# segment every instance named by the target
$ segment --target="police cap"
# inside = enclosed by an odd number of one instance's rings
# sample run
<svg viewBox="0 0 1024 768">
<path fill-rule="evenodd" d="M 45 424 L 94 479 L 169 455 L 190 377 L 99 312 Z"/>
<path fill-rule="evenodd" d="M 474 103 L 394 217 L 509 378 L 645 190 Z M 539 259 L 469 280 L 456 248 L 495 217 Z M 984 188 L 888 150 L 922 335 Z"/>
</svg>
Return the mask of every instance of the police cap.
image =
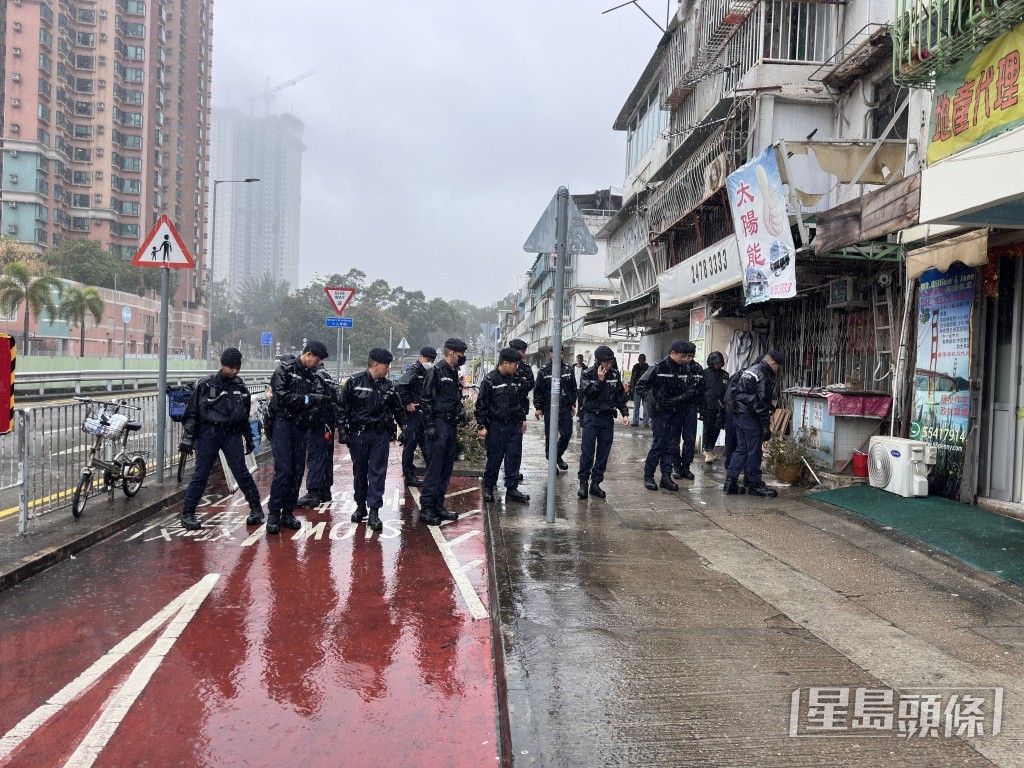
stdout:
<svg viewBox="0 0 1024 768">
<path fill-rule="evenodd" d="M 767 357 L 771 358 L 774 362 L 780 366 L 784 364 L 784 358 L 781 352 L 776 350 L 772 350 L 767 353 Z"/>
<path fill-rule="evenodd" d="M 455 337 L 447 339 L 444 343 L 444 347 L 458 353 L 462 353 L 466 351 L 467 345 L 464 341 Z"/>
<path fill-rule="evenodd" d="M 375 347 L 370 350 L 369 355 L 369 359 L 376 362 L 390 365 L 393 360 L 393 355 L 386 349 Z"/>
<path fill-rule="evenodd" d="M 327 359 L 329 355 L 326 345 L 322 342 L 318 340 L 310 340 L 305 347 L 303 351 L 305 353 L 307 352 L 312 354 L 321 360 Z"/>
<path fill-rule="evenodd" d="M 240 368 L 242 361 L 242 353 L 236 348 L 231 347 L 224 349 L 220 357 L 220 363 L 225 366 L 232 368 Z"/>
<path fill-rule="evenodd" d="M 614 352 L 609 346 L 601 345 L 594 350 L 594 357 L 597 361 L 606 362 L 614 359 Z"/>
<path fill-rule="evenodd" d="M 674 353 L 693 354 L 696 352 L 696 346 L 691 342 L 680 339 L 672 341 L 670 351 Z"/>
<path fill-rule="evenodd" d="M 509 342 L 509 347 L 520 352 L 525 353 L 528 347 L 527 343 L 521 339 L 514 339 Z"/>
<path fill-rule="evenodd" d="M 510 347 L 502 349 L 499 353 L 499 358 L 500 362 L 511 362 L 518 363 L 520 360 L 520 355 L 518 351 L 513 348 Z"/>
<path fill-rule="evenodd" d="M 426 358 L 430 360 L 435 360 L 437 356 L 437 353 L 435 348 L 428 346 L 426 346 L 420 349 L 419 355 Z"/>
</svg>

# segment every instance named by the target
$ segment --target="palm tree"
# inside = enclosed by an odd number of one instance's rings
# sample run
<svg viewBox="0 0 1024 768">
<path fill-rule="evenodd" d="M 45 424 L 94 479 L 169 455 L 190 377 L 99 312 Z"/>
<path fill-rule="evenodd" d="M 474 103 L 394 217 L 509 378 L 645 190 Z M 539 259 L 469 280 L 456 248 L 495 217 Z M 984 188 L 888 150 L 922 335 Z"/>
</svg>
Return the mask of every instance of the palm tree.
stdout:
<svg viewBox="0 0 1024 768">
<path fill-rule="evenodd" d="M 55 288 L 59 297 L 62 291 L 62 284 L 55 276 L 45 273 L 38 276 L 33 275 L 31 268 L 23 262 L 11 262 L 3 268 L 3 276 L 0 280 L 0 308 L 7 314 L 13 313 L 21 303 L 25 301 L 23 349 L 27 355 L 29 350 L 27 344 L 31 312 L 38 317 L 42 309 L 46 309 L 51 321 L 57 316 L 58 309 L 51 295 Z"/>
<path fill-rule="evenodd" d="M 68 321 L 70 325 L 80 327 L 80 356 L 84 358 L 85 330 L 85 323 L 87 315 L 91 314 L 96 325 L 102 320 L 105 304 L 99 291 L 94 287 L 89 286 L 84 288 L 72 287 L 68 290 L 60 306 L 60 316 Z"/>
</svg>

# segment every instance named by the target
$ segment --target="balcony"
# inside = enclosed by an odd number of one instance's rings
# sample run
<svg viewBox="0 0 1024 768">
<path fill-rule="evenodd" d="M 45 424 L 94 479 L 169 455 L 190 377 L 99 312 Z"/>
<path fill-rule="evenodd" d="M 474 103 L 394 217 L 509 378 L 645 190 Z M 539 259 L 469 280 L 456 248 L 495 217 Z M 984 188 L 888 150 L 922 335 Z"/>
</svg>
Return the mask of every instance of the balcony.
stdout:
<svg viewBox="0 0 1024 768">
<path fill-rule="evenodd" d="M 986 45 L 1020 24 L 1024 10 L 1024 0 L 895 0 L 894 49 L 893 64 L 895 81 L 900 85 L 921 87 L 931 85 L 937 77 L 949 71 L 960 62 L 971 57 Z"/>
</svg>

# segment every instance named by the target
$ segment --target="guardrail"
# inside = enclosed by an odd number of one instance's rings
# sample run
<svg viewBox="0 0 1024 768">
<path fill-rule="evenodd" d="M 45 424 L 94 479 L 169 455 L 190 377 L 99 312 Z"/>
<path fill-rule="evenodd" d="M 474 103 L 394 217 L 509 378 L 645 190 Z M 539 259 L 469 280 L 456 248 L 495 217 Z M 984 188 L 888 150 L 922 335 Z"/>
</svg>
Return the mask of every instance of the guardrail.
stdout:
<svg viewBox="0 0 1024 768">
<path fill-rule="evenodd" d="M 137 390 L 144 384 L 157 385 L 160 371 L 154 370 L 136 371 L 85 370 L 81 371 L 18 372 L 15 378 L 15 392 L 37 389 L 39 396 L 45 396 L 47 385 L 74 384 L 75 394 L 82 392 L 82 384 L 105 384 L 106 391 L 113 392 L 116 383 L 121 382 L 124 390 L 130 384 L 132 389 Z M 217 371 L 189 370 L 168 370 L 167 381 L 171 385 L 180 385 L 193 382 Z M 269 379 L 274 369 L 243 369 L 242 378 L 246 380 Z"/>
</svg>

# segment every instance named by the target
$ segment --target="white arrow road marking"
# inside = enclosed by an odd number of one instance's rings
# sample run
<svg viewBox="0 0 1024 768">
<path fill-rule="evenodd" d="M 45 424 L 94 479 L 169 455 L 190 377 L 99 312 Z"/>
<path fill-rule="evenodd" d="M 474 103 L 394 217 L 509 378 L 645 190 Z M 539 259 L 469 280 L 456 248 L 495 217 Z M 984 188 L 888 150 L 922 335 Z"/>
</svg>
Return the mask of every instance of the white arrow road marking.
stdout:
<svg viewBox="0 0 1024 768">
<path fill-rule="evenodd" d="M 91 765 L 110 739 L 128 710 L 144 689 L 159 665 L 195 614 L 219 578 L 219 574 L 209 574 L 173 600 L 164 608 L 112 648 L 85 671 L 10 730 L 0 741 L 0 760 L 9 755 L 39 728 L 85 692 L 115 665 L 172 617 L 173 619 L 113 697 L 108 700 L 92 728 L 66 764 L 78 768 Z"/>
</svg>

